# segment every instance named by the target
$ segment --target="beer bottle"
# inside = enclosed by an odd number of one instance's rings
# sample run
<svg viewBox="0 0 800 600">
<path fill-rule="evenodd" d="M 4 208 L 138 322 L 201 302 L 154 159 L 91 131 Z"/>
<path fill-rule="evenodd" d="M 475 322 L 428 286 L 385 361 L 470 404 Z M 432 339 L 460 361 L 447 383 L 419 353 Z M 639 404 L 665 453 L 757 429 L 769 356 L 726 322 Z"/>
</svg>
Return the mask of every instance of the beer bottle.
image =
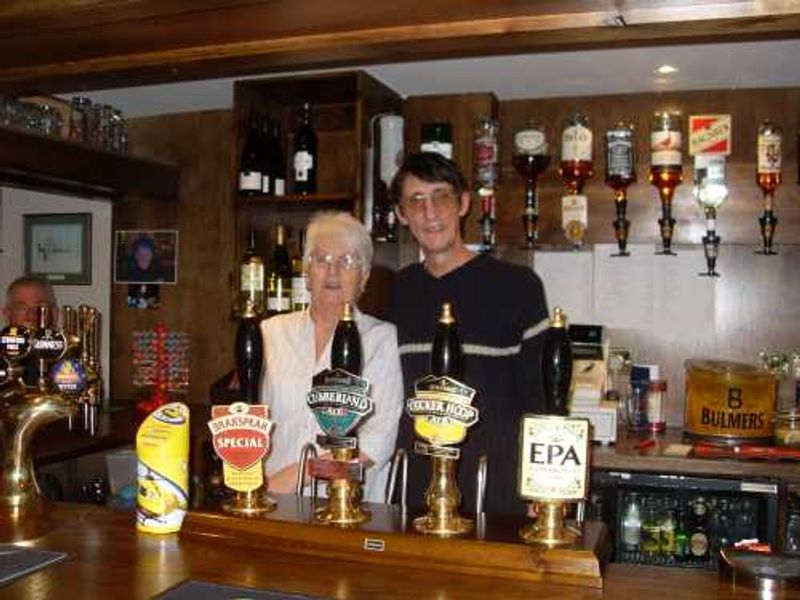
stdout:
<svg viewBox="0 0 800 600">
<path fill-rule="evenodd" d="M 260 326 L 260 320 L 254 308 L 252 301 L 248 300 L 237 330 L 235 342 L 236 369 L 240 385 L 240 399 L 246 403 L 254 404 L 258 402 L 258 392 L 263 360 L 263 344 Z"/>
<path fill-rule="evenodd" d="M 688 540 L 686 524 L 686 517 L 684 508 L 680 508 L 677 514 L 677 518 L 675 528 L 675 539 L 673 556 L 678 563 L 682 563 L 687 559 L 688 551 Z"/>
<path fill-rule="evenodd" d="M 450 302 L 445 302 L 442 306 L 439 320 L 435 330 L 430 359 L 430 373 L 439 376 L 448 376 L 460 381 L 464 378 L 464 362 L 461 344 L 456 327 L 456 322 Z"/>
<path fill-rule="evenodd" d="M 642 522 L 642 540 L 641 547 L 643 552 L 652 559 L 660 552 L 660 543 L 661 530 L 658 515 L 658 501 L 654 498 L 648 498 L 645 502 L 644 516 Z"/>
<path fill-rule="evenodd" d="M 625 508 L 623 512 L 622 521 L 622 547 L 627 552 L 636 552 L 640 551 L 642 532 L 642 506 L 640 494 L 632 492 L 627 495 Z"/>
<path fill-rule="evenodd" d="M 689 554 L 691 562 L 702 563 L 708 562 L 709 554 L 708 511 L 708 505 L 703 497 L 698 497 L 693 500 L 691 508 L 692 513 L 691 518 L 691 526 L 689 532 Z"/>
<path fill-rule="evenodd" d="M 572 372 L 572 352 L 566 326 L 566 317 L 560 307 L 555 307 L 549 330 L 546 337 L 542 354 L 542 374 L 544 385 L 546 408 L 547 414 L 558 415 L 567 415 L 569 394 Z"/>
<path fill-rule="evenodd" d="M 351 303 L 345 303 L 343 315 L 336 327 L 333 338 L 331 350 L 331 369 L 342 369 L 354 375 L 360 375 L 362 371 L 362 352 L 360 336 L 354 318 Z"/>
</svg>

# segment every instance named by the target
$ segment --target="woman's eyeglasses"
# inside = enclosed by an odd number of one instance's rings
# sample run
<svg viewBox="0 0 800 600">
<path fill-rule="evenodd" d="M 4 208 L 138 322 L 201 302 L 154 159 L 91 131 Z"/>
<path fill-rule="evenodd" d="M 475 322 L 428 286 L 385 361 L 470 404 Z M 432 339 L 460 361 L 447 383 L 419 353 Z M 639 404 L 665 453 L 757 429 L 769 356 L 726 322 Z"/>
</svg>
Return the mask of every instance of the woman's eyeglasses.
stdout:
<svg viewBox="0 0 800 600">
<path fill-rule="evenodd" d="M 358 255 L 351 253 L 335 256 L 330 253 L 313 253 L 308 256 L 307 261 L 312 267 L 320 269 L 327 269 L 331 267 L 335 264 L 342 270 L 347 271 L 352 271 L 361 267 L 362 265 L 360 257 Z"/>
</svg>

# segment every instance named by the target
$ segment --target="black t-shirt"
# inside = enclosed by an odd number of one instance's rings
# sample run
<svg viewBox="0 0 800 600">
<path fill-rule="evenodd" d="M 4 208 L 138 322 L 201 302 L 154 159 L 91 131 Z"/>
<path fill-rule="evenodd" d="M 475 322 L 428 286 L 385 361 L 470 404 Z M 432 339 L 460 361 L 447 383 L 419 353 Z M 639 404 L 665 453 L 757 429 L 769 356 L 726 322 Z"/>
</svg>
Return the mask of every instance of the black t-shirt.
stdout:
<svg viewBox="0 0 800 600">
<path fill-rule="evenodd" d="M 486 509 L 490 513 L 523 514 L 527 508 L 518 496 L 517 481 L 519 422 L 522 413 L 544 411 L 540 372 L 542 335 L 550 325 L 542 282 L 531 269 L 499 261 L 487 255 L 479 255 L 457 269 L 439 278 L 430 275 L 421 264 L 414 264 L 401 271 L 396 278 L 389 315 L 390 320 L 397 325 L 406 397 L 414 396 L 414 382 L 429 373 L 430 346 L 443 301 L 452 303 L 465 357 L 465 383 L 477 390 L 473 405 L 480 410 L 479 422 L 468 430 L 467 438 L 460 446 L 458 482 L 463 498 L 462 512 L 473 512 L 475 508 L 476 469 L 478 457 L 484 453 L 488 458 Z M 430 459 L 413 454 L 414 433 L 412 420 L 405 413 L 401 419 L 397 444 L 409 452 L 409 505 L 422 508 L 425 489 L 430 479 Z"/>
</svg>

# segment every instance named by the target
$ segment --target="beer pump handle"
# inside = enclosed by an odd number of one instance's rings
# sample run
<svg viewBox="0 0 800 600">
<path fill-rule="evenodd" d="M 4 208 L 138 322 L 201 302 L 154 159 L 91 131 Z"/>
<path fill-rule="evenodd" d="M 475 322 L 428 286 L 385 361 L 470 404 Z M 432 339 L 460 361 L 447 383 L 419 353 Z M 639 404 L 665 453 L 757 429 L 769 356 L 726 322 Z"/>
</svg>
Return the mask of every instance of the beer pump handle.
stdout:
<svg viewBox="0 0 800 600">
<path fill-rule="evenodd" d="M 312 459 L 316 459 L 318 455 L 315 445 L 311 443 L 307 443 L 303 447 L 301 451 L 298 471 L 296 483 L 296 496 L 302 496 L 303 492 L 305 474 L 307 470 L 307 466 L 309 461 L 309 457 Z M 317 493 L 317 478 L 312 476 L 310 482 L 312 493 L 312 502 L 316 501 Z"/>
<path fill-rule="evenodd" d="M 407 490 L 408 468 L 408 455 L 404 448 L 398 448 L 391 461 L 388 486 L 385 501 L 386 505 L 393 503 L 397 477 L 398 472 L 401 471 L 401 486 L 400 505 L 403 512 L 407 511 Z"/>
<path fill-rule="evenodd" d="M 481 455 L 478 459 L 476 473 L 476 515 L 479 516 L 485 511 L 485 500 L 487 476 L 488 464 L 488 457 L 485 455 Z"/>
</svg>

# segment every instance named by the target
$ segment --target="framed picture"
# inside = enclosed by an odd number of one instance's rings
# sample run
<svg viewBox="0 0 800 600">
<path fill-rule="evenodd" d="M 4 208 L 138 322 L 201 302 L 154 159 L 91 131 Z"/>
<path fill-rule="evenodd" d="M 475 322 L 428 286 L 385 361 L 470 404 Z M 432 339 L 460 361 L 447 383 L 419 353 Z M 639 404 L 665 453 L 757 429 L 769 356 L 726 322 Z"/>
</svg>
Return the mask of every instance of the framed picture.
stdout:
<svg viewBox="0 0 800 600">
<path fill-rule="evenodd" d="M 56 285 L 91 285 L 91 235 L 92 217 L 91 213 L 67 213 L 63 214 L 24 214 L 25 275 L 41 277 Z"/>
<path fill-rule="evenodd" d="M 142 284 L 177 284 L 178 246 L 178 230 L 117 230 L 115 234 L 115 283 Z"/>
</svg>

